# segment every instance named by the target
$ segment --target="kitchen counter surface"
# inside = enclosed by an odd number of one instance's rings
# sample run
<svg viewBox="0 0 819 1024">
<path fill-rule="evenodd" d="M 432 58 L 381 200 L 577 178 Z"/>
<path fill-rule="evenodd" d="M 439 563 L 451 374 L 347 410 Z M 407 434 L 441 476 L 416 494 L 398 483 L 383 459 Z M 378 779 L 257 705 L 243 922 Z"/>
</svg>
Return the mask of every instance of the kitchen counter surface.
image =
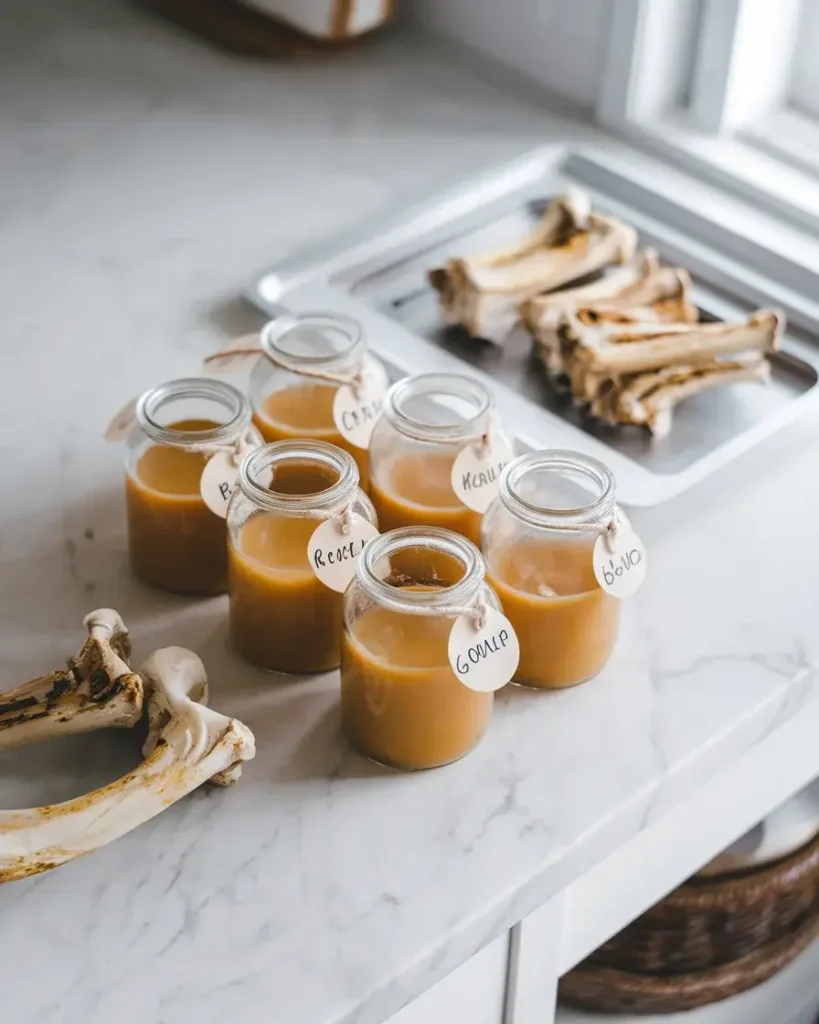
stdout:
<svg viewBox="0 0 819 1024">
<path fill-rule="evenodd" d="M 648 828 L 815 700 L 819 642 L 815 621 L 819 432 L 807 419 L 679 500 L 633 516 L 651 553 L 651 577 L 627 609 L 617 654 L 601 678 L 574 691 L 546 696 L 513 689 L 499 695 L 494 731 L 471 757 L 439 772 L 400 775 L 349 754 L 338 732 L 336 676 L 286 683 L 240 664 L 226 648 L 225 598 L 193 603 L 153 593 L 130 580 L 126 562 L 120 450 L 101 441 L 106 422 L 128 397 L 153 383 L 198 371 L 202 355 L 260 320 L 237 296 L 255 272 L 296 246 L 545 140 L 583 137 L 588 131 L 487 84 L 425 42 L 392 40 L 332 62 L 269 66 L 223 57 L 139 13 L 97 0 L 13 2 L 0 37 L 0 273 L 6 366 L 2 458 L 0 630 L 7 686 L 57 666 L 78 646 L 83 614 L 101 604 L 118 608 L 131 629 L 137 663 L 159 645 L 192 646 L 209 667 L 213 705 L 249 723 L 259 751 L 235 788 L 198 792 L 120 842 L 57 871 L 0 888 L 0 974 L 5 981 L 2 1018 L 12 1024 L 209 1024 L 228 1019 L 254 1024 L 377 1024 L 636 834 Z M 138 759 L 137 738 L 114 732 L 0 755 L 0 804 L 13 808 L 64 799 L 118 776 Z"/>
</svg>

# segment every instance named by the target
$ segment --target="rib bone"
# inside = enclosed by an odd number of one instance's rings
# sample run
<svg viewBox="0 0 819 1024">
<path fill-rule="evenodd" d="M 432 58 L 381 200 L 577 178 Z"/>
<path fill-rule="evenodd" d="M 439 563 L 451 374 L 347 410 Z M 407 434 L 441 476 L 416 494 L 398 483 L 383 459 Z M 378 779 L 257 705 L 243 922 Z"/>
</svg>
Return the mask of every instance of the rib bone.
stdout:
<svg viewBox="0 0 819 1024">
<path fill-rule="evenodd" d="M 70 660 L 67 671 L 56 671 L 32 680 L 12 690 L 0 694 L 0 751 L 57 735 L 68 735 L 105 727 L 132 727 L 142 715 L 143 692 L 141 679 L 129 669 L 130 642 L 127 631 L 118 613 L 110 609 L 100 609 L 88 615 L 84 621 L 89 635 L 76 657 Z"/>
<path fill-rule="evenodd" d="M 672 364 L 700 363 L 717 357 L 749 350 L 766 354 L 777 349 L 782 326 L 782 315 L 771 311 L 757 311 L 743 324 L 719 323 L 695 324 L 583 324 L 576 316 L 570 315 L 569 331 L 578 339 L 573 355 L 578 364 L 592 373 L 613 376 L 643 372 L 662 368 Z"/>
<path fill-rule="evenodd" d="M 0 813 L 0 882 L 9 881 L 46 871 L 107 844 L 145 822 L 208 780 L 225 786 L 239 778 L 242 763 L 255 756 L 254 735 L 242 723 L 207 708 L 203 703 L 207 694 L 207 679 L 203 663 L 193 652 L 173 646 L 153 653 L 140 670 L 148 694 L 149 736 L 143 748 L 144 760 L 136 769 L 111 784 L 79 798 L 56 805 Z"/>
<path fill-rule="evenodd" d="M 582 328 L 600 326 L 610 329 L 622 324 L 642 322 L 655 323 L 696 322 L 700 313 L 689 299 L 690 277 L 685 271 L 673 268 L 658 268 L 653 252 L 644 253 L 639 277 L 630 267 L 617 271 L 600 281 L 578 289 L 556 292 L 530 300 L 522 309 L 523 320 L 536 340 L 539 357 L 553 378 L 567 372 L 568 357 L 576 341 L 571 329 L 576 320 Z M 600 289 L 605 282 L 629 272 L 630 276 L 610 295 L 595 293 L 591 289 Z"/>
<path fill-rule="evenodd" d="M 630 424 L 647 426 L 655 437 L 666 437 L 671 428 L 673 408 L 684 399 L 708 389 L 743 382 L 768 382 L 770 375 L 770 364 L 760 353 L 753 353 L 745 358 L 735 360 L 695 365 L 677 365 L 660 370 L 636 375 L 600 394 L 591 405 L 591 414 L 612 424 Z"/>
<path fill-rule="evenodd" d="M 515 246 L 449 260 L 444 267 L 430 271 L 429 280 L 439 294 L 445 323 L 462 326 L 473 335 L 501 343 L 518 319 L 518 306 L 525 300 L 577 280 L 610 264 L 625 263 L 633 259 L 637 240 L 635 230 L 615 219 L 588 213 L 588 200 L 575 195 L 552 199 L 540 224 L 532 233 Z"/>
</svg>

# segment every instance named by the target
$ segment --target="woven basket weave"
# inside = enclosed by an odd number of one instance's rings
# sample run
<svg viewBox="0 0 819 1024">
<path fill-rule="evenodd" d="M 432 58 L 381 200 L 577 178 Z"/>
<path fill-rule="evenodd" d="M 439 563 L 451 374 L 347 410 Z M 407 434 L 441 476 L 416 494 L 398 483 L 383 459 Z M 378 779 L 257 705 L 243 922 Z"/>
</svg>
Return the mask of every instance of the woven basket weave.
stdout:
<svg viewBox="0 0 819 1024">
<path fill-rule="evenodd" d="M 640 974 L 679 974 L 700 971 L 736 961 L 791 934 L 794 928 L 803 922 L 819 896 L 819 839 L 819 835 L 804 847 L 778 862 L 738 874 L 716 878 L 694 878 L 685 883 L 589 956 L 589 962 Z"/>
<path fill-rule="evenodd" d="M 693 878 L 662 900 L 560 980 L 560 998 L 569 1005 L 611 1013 L 681 1012 L 721 1000 L 762 983 L 794 959 L 819 933 L 819 835 L 800 850 L 776 863 L 724 878 Z"/>
<path fill-rule="evenodd" d="M 758 951 L 733 963 L 697 973 L 661 977 L 635 974 L 585 962 L 564 976 L 559 983 L 559 999 L 566 1005 L 597 1012 L 638 1014 L 677 1013 L 717 1002 L 757 986 L 771 977 L 793 960 L 819 935 L 819 903 L 805 919 L 786 936 Z"/>
</svg>

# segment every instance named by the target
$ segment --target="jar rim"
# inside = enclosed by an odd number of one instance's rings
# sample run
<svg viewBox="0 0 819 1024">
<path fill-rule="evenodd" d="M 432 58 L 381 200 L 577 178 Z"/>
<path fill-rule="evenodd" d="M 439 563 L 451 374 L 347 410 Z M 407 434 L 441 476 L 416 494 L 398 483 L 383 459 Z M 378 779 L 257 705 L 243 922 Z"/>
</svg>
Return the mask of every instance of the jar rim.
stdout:
<svg viewBox="0 0 819 1024">
<path fill-rule="evenodd" d="M 288 313 L 265 324 L 260 333 L 260 345 L 274 362 L 298 374 L 299 367 L 328 368 L 353 362 L 362 357 L 367 344 L 362 327 L 359 321 L 349 315 L 328 311 L 313 311 L 300 313 Z M 297 341 L 300 332 L 330 330 L 338 337 L 346 339 L 346 345 L 338 351 L 322 353 L 299 352 L 286 343 Z"/>
<path fill-rule="evenodd" d="M 385 416 L 395 429 L 404 435 L 416 440 L 435 442 L 455 442 L 479 437 L 486 431 L 488 420 L 494 409 L 494 399 L 488 388 L 478 379 L 464 374 L 445 372 L 431 372 L 404 377 L 392 386 L 385 397 L 383 411 Z M 407 413 L 403 406 L 409 399 L 426 394 L 450 395 L 471 404 L 475 410 L 473 414 L 450 424 L 437 424 L 422 420 Z"/>
<path fill-rule="evenodd" d="M 359 475 L 357 464 L 349 453 L 327 442 L 321 441 L 285 440 L 258 446 L 246 454 L 239 466 L 239 491 L 258 508 L 286 515 L 296 516 L 316 511 L 330 511 L 340 507 L 354 498 L 358 489 Z M 326 488 L 310 494 L 288 494 L 273 490 L 259 481 L 268 470 L 272 473 L 276 465 L 286 462 L 307 462 L 330 469 L 338 474 L 337 479 Z"/>
<path fill-rule="evenodd" d="M 227 443 L 235 441 L 250 427 L 252 412 L 248 399 L 238 388 L 226 382 L 204 377 L 176 378 L 154 387 L 143 393 L 138 400 L 135 412 L 136 420 L 140 428 L 151 440 L 164 445 L 183 448 L 206 443 Z M 179 430 L 161 423 L 156 418 L 159 411 L 171 403 L 187 399 L 200 399 L 211 402 L 228 411 L 230 419 L 216 427 L 198 430 Z"/>
<path fill-rule="evenodd" d="M 613 474 L 607 466 L 597 459 L 580 452 L 568 449 L 547 449 L 518 456 L 507 465 L 502 472 L 499 488 L 499 500 L 515 516 L 531 525 L 547 527 L 559 527 L 566 524 L 576 525 L 594 522 L 614 512 L 616 500 L 616 482 Z M 589 502 L 573 507 L 556 508 L 532 502 L 520 493 L 520 484 L 528 474 L 546 469 L 573 473 L 594 485 L 594 496 Z"/>
<path fill-rule="evenodd" d="M 429 526 L 411 526 L 397 529 L 381 534 L 366 545 L 356 564 L 356 580 L 368 596 L 382 605 L 397 611 L 428 606 L 431 614 L 438 612 L 446 615 L 448 607 L 468 605 L 475 597 L 485 580 L 485 564 L 480 551 L 475 544 L 461 535 L 442 528 Z M 454 558 L 464 567 L 464 575 L 456 582 L 439 590 L 417 591 L 395 587 L 381 578 L 376 568 L 380 561 L 404 549 L 426 547 Z"/>
</svg>

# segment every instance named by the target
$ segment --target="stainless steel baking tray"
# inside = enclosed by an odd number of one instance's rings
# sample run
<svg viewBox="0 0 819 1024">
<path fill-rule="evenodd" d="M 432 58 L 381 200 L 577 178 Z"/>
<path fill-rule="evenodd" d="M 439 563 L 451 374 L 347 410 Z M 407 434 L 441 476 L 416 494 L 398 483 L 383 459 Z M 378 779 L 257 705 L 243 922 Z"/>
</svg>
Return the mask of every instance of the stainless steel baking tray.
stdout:
<svg viewBox="0 0 819 1024">
<path fill-rule="evenodd" d="M 790 327 L 780 352 L 773 359 L 773 380 L 768 387 L 748 384 L 702 393 L 676 407 L 671 436 L 658 441 L 636 428 L 602 428 L 586 421 L 578 409 L 551 390 L 532 355 L 530 339 L 520 332 L 501 348 L 442 327 L 435 296 L 426 279 L 426 271 L 454 254 L 488 248 L 517 237 L 532 226 L 547 198 L 574 182 L 590 191 L 598 208 L 615 213 L 637 226 L 643 243 L 655 246 L 662 256 L 689 268 L 695 280 L 694 297 L 706 318 L 741 319 L 770 297 L 741 267 L 649 213 L 637 190 L 634 206 L 622 200 L 623 189 L 600 187 L 600 180 L 619 183 L 602 157 L 550 148 L 539 151 L 455 191 L 408 210 L 394 218 L 329 242 L 266 271 L 254 282 L 248 297 L 273 317 L 286 309 L 338 309 L 362 320 L 372 347 L 387 363 L 393 377 L 430 370 L 463 369 L 486 379 L 495 392 L 499 410 L 519 449 L 553 446 L 581 449 L 606 461 L 617 475 L 620 497 L 626 505 L 653 505 L 668 499 L 711 473 L 794 418 L 819 392 L 819 351 L 809 330 Z"/>
</svg>

